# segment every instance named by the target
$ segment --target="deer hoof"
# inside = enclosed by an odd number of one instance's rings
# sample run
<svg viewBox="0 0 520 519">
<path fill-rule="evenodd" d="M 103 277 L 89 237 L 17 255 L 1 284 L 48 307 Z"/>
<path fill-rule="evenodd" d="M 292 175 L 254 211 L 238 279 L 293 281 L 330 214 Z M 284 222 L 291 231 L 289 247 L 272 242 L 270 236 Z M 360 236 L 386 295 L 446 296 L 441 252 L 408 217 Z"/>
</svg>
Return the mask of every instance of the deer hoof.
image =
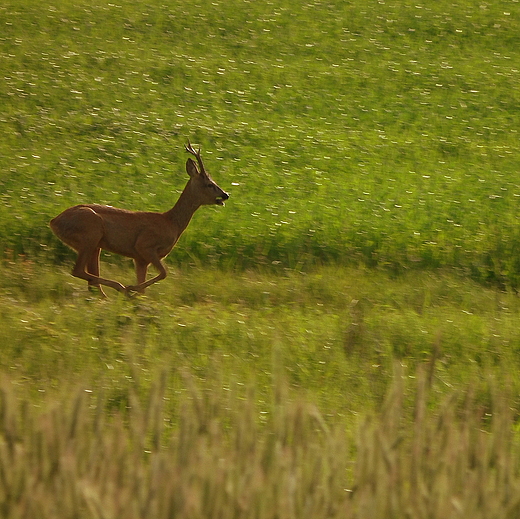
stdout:
<svg viewBox="0 0 520 519">
<path fill-rule="evenodd" d="M 143 291 L 139 289 L 135 286 L 126 286 L 124 291 L 126 296 L 132 298 L 137 296 L 143 293 Z"/>
</svg>

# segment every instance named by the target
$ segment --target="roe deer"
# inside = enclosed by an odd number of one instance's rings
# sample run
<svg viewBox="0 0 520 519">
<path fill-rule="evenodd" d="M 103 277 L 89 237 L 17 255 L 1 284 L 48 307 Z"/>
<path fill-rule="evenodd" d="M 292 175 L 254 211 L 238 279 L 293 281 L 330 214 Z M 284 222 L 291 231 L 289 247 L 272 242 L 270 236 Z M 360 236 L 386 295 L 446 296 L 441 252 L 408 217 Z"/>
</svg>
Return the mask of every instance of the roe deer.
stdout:
<svg viewBox="0 0 520 519">
<path fill-rule="evenodd" d="M 90 287 L 98 287 L 102 295 L 106 297 L 101 285 L 111 287 L 128 295 L 132 292 L 143 293 L 147 287 L 166 277 L 167 271 L 161 260 L 168 255 L 189 223 L 196 210 L 203 205 L 222 205 L 230 197 L 211 178 L 204 168 L 200 153 L 200 147 L 197 152 L 188 140 L 185 150 L 195 156 L 198 165 L 189 157 L 185 167 L 190 178 L 173 208 L 163 213 L 151 212 L 130 211 L 105 205 L 91 204 L 83 204 L 70 207 L 50 221 L 50 227 L 59 238 L 79 254 L 72 272 L 73 276 L 86 280 Z M 118 282 L 100 277 L 99 260 L 101 249 L 133 258 L 137 276 L 137 285 L 125 286 Z M 146 281 L 147 268 L 151 264 L 157 269 L 158 275 Z"/>
</svg>

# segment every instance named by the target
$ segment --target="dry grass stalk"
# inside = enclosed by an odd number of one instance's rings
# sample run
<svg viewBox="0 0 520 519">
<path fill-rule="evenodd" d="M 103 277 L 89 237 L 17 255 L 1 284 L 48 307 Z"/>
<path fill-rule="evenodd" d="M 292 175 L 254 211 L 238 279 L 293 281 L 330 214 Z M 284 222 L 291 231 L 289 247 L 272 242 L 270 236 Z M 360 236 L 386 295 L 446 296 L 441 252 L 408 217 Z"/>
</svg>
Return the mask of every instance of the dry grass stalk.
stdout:
<svg viewBox="0 0 520 519">
<path fill-rule="evenodd" d="M 452 398 L 434 412 L 427 409 L 427 376 L 419 376 L 414 419 L 403 418 L 403 388 L 398 376 L 380 415 L 362 420 L 354 455 L 341 425 L 327 425 L 316 406 L 301 401 L 290 403 L 282 384 L 277 392 L 268 423 L 260 424 L 253 398 L 231 399 L 218 391 L 204 391 L 193 385 L 182 402 L 179 425 L 171 431 L 164 428 L 163 398 L 167 380 L 161 377 L 144 404 L 133 396 L 127 416 L 105 416 L 102 399 L 95 403 L 92 396 L 79 391 L 68 405 L 50 405 L 42 413 L 16 400 L 10 383 L 2 382 L 0 404 L 0 516 L 7 518 L 97 518 L 101 519 L 168 518 L 276 518 L 280 519 L 359 518 L 499 518 L 519 517 L 520 509 L 519 447 L 511 432 L 511 414 L 502 399 L 496 397 L 489 429 L 483 430 L 478 408 L 470 395 L 462 406 L 459 398 Z"/>
</svg>

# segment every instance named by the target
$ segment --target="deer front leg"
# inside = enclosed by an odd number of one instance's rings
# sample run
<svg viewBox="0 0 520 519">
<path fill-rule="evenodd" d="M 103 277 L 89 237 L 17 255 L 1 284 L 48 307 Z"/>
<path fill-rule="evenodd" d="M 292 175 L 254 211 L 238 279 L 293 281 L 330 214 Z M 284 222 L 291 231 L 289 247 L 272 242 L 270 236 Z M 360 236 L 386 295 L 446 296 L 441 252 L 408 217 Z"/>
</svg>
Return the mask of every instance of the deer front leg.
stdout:
<svg viewBox="0 0 520 519">
<path fill-rule="evenodd" d="M 136 270 L 138 278 L 138 284 L 133 286 L 127 286 L 126 289 L 127 294 L 130 292 L 144 293 L 145 289 L 151 285 L 163 279 L 167 276 L 167 272 L 166 268 L 158 257 L 154 259 L 147 263 L 145 268 L 143 259 L 143 263 L 136 261 Z M 154 277 L 147 281 L 145 281 L 146 273 L 147 268 L 150 263 L 157 269 L 158 275 Z"/>
<path fill-rule="evenodd" d="M 135 269 L 136 269 L 137 285 L 133 286 L 126 287 L 127 291 L 135 291 L 141 294 L 144 293 L 145 288 L 138 289 L 139 286 L 144 284 L 146 280 L 146 276 L 148 267 L 150 263 L 148 261 L 141 259 L 134 259 Z"/>
<path fill-rule="evenodd" d="M 98 248 L 88 261 L 87 272 L 99 278 L 100 270 L 100 255 L 102 249 Z M 93 288 L 97 289 L 104 298 L 108 298 L 106 294 L 103 290 L 101 285 L 93 282 L 89 282 L 89 289 Z"/>
</svg>

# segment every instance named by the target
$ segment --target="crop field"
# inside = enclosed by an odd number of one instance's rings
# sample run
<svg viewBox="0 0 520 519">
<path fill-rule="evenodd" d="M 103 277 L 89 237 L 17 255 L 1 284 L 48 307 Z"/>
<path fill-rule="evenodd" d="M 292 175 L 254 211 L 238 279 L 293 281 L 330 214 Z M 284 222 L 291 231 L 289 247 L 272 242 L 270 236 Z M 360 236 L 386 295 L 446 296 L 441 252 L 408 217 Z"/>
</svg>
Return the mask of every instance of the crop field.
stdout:
<svg viewBox="0 0 520 519">
<path fill-rule="evenodd" d="M 0 7 L 0 514 L 4 518 L 336 518 L 517 518 L 520 513 L 520 225 L 520 3 L 516 0 L 437 2 L 396 0 L 268 0 L 121 1 L 5 0 Z M 166 261 L 170 275 L 138 297 L 127 298 L 108 288 L 105 300 L 69 274 L 76 256 L 52 234 L 47 222 L 65 208 L 80 203 L 100 203 L 133 210 L 164 211 L 172 207 L 187 181 L 185 143 L 200 146 L 207 170 L 230 197 L 225 207 L 201 207 Z M 128 285 L 136 283 L 131 261 L 107 253 L 102 255 L 102 275 Z"/>
</svg>

